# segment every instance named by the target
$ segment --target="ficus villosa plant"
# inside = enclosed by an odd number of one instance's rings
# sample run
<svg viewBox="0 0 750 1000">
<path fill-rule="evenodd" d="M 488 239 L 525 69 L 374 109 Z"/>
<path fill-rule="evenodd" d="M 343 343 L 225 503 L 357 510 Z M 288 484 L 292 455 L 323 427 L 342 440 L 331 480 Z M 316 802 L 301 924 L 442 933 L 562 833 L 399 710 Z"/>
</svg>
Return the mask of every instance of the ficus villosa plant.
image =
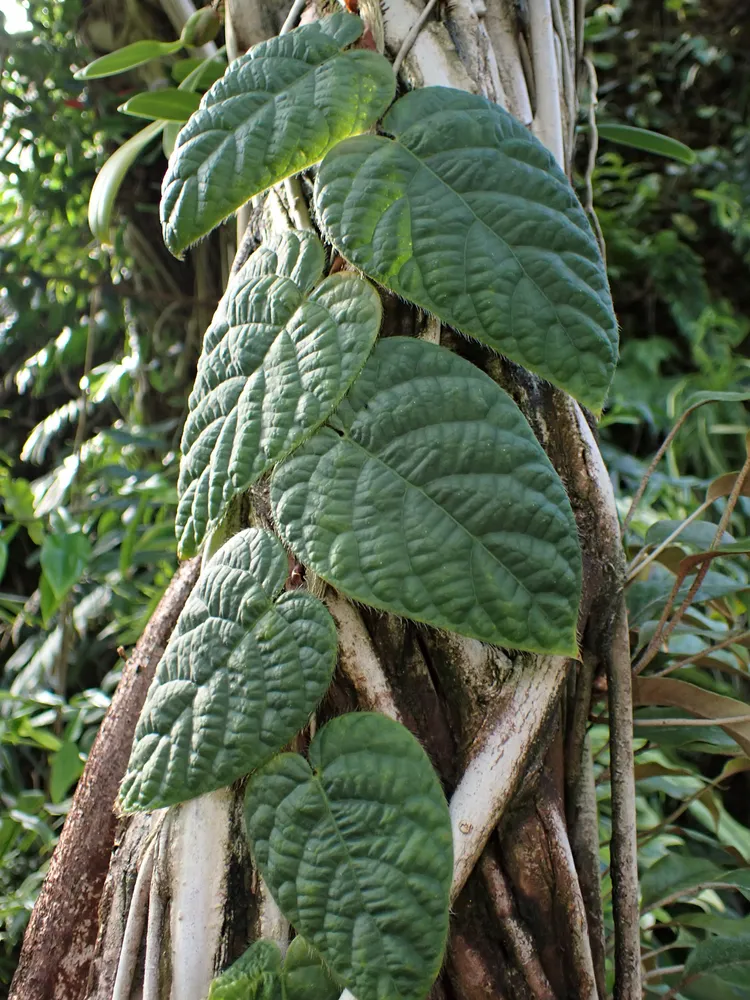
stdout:
<svg viewBox="0 0 750 1000">
<path fill-rule="evenodd" d="M 346 987 L 360 1000 L 423 999 L 440 969 L 447 932 L 453 862 L 449 814 L 440 783 L 418 741 L 399 723 L 371 712 L 339 716 L 318 731 L 304 756 L 281 752 L 305 725 L 331 683 L 337 652 L 337 631 L 328 609 L 312 592 L 288 588 L 288 550 L 316 577 L 359 603 L 499 647 L 575 657 L 582 571 L 576 524 L 562 483 L 516 403 L 487 374 L 446 348 L 413 337 L 379 337 L 382 286 L 564 390 L 595 412 L 601 411 L 617 360 L 617 332 L 603 261 L 585 214 L 552 154 L 509 114 L 483 97 L 439 86 L 414 91 L 396 100 L 396 75 L 383 55 L 354 47 L 364 30 L 360 18 L 343 11 L 258 45 L 230 65 L 179 132 L 163 187 L 161 215 L 166 244 L 177 256 L 251 199 L 281 181 L 318 163 L 313 202 L 320 233 L 346 263 L 332 272 L 324 242 L 311 230 L 294 229 L 256 250 L 231 280 L 205 337 L 182 440 L 177 529 L 181 555 L 203 552 L 202 574 L 178 621 L 141 714 L 119 803 L 125 812 L 162 808 L 223 787 L 249 774 L 244 813 L 253 859 L 280 908 L 299 935 L 284 961 L 273 943 L 259 941 L 212 986 L 211 997 L 281 997 L 336 996 Z M 235 516 L 242 496 L 266 479 L 271 519 L 280 538 Z"/>
</svg>

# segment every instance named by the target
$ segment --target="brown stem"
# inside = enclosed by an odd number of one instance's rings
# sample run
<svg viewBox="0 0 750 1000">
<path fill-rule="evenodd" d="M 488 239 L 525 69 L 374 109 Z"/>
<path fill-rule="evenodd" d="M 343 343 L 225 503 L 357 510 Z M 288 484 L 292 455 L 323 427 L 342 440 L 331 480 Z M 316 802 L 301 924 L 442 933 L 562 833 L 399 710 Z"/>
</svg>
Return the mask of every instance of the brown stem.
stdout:
<svg viewBox="0 0 750 1000">
<path fill-rule="evenodd" d="M 614 1000 L 641 1000 L 639 909 L 639 889 L 637 863 L 637 840 L 632 740 L 633 728 L 632 683 L 626 611 L 622 602 L 614 623 L 611 648 L 606 658 L 609 700 L 612 820 L 611 859 L 615 932 L 615 975 Z"/>
<path fill-rule="evenodd" d="M 668 639 L 692 603 L 710 568 L 711 560 L 707 558 L 699 569 L 689 590 L 682 603 L 667 625 L 667 619 L 676 596 L 688 571 L 687 569 L 678 575 L 674 586 L 649 645 L 635 667 L 635 673 L 641 673 L 657 654 L 660 648 Z M 736 480 L 708 551 L 713 552 L 719 546 L 743 488 L 745 481 L 750 473 L 750 453 L 736 479 Z"/>
<path fill-rule="evenodd" d="M 116 821 L 113 806 L 129 757 L 135 726 L 151 680 L 178 617 L 197 579 L 201 560 L 195 559 L 180 565 L 126 666 L 111 704 L 94 743 L 50 865 L 50 870 L 31 916 L 8 1000 L 83 1000 L 97 932 L 97 911 L 115 837 Z"/>
</svg>

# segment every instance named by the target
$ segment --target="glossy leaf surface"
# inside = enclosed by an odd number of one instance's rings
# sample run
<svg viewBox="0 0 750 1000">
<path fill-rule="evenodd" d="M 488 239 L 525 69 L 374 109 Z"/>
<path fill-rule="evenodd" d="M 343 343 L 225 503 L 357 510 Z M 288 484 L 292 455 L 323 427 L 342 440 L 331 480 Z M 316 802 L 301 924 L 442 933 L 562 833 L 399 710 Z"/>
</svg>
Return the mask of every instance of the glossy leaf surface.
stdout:
<svg viewBox="0 0 750 1000">
<path fill-rule="evenodd" d="M 282 534 L 299 559 L 348 596 L 375 607 L 499 645 L 575 655 L 581 568 L 576 527 L 564 488 L 517 406 L 486 374 L 448 350 L 414 339 L 388 338 L 379 342 L 363 371 L 327 427 L 320 430 L 275 471 L 271 485 L 272 507 Z"/>
<path fill-rule="evenodd" d="M 254 195 L 317 162 L 341 139 L 367 130 L 393 101 L 396 81 L 388 60 L 375 52 L 363 50 L 341 51 L 358 39 L 364 27 L 360 18 L 341 12 L 254 46 L 247 54 L 232 63 L 221 80 L 214 84 L 204 97 L 199 110 L 179 134 L 162 189 L 161 215 L 166 245 L 176 255 L 212 229 Z"/>
<path fill-rule="evenodd" d="M 323 247 L 313 234 L 290 231 L 275 249 L 260 247 L 233 280 L 205 338 L 182 441 L 177 530 L 182 555 L 194 552 L 212 527 L 220 520 L 229 502 L 302 441 L 329 416 L 361 370 L 377 336 L 381 315 L 380 297 L 370 284 L 352 273 L 338 273 L 320 281 L 325 260 Z"/>
<path fill-rule="evenodd" d="M 320 731 L 309 748 L 309 764 L 295 753 L 278 756 L 261 769 L 250 782 L 246 797 L 246 821 L 256 863 L 285 915 L 359 1000 L 377 1000 L 387 997 L 424 1000 L 440 966 L 447 932 L 449 894 L 452 872 L 452 841 L 447 805 L 436 776 L 422 748 L 403 726 L 383 716 L 363 712 L 337 717 Z"/>
<path fill-rule="evenodd" d="M 125 812 L 171 805 L 225 786 L 258 766 L 276 752 L 303 726 L 329 684 L 335 663 L 337 641 L 334 623 L 321 601 L 302 591 L 282 592 L 288 573 L 288 559 L 282 546 L 271 533 L 249 528 L 234 536 L 207 564 L 180 617 L 156 673 L 139 720 L 126 776 L 121 787 L 120 800 Z"/>
<path fill-rule="evenodd" d="M 597 412 L 603 405 L 617 359 L 617 330 L 604 265 L 587 219 L 569 183 L 549 152 L 512 116 L 484 98 L 448 88 L 432 87 L 413 91 L 397 102 L 381 123 L 392 137 L 369 135 L 346 140 L 331 150 L 321 165 L 314 190 L 317 213 L 327 235 L 343 255 L 370 276 L 460 330 L 562 387 Z"/>
</svg>

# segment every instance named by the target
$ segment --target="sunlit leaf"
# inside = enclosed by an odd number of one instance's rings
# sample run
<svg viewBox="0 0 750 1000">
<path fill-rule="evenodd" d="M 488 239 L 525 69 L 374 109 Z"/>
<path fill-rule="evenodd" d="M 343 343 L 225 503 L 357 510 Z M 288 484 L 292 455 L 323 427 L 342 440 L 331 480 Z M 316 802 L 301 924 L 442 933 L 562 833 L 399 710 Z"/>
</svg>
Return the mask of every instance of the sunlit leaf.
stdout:
<svg viewBox="0 0 750 1000">
<path fill-rule="evenodd" d="M 120 187 L 129 169 L 146 146 L 161 133 L 165 126 L 164 121 L 154 121 L 128 140 L 112 154 L 98 173 L 90 194 L 88 214 L 90 228 L 94 236 L 103 243 L 108 243 L 110 226 L 114 202 Z"/>
<path fill-rule="evenodd" d="M 181 40 L 166 42 L 151 40 L 140 40 L 107 54 L 95 60 L 77 72 L 74 77 L 79 80 L 86 80 L 110 76 L 133 69 L 154 59 L 168 56 L 178 51 L 185 46 Z"/>
<path fill-rule="evenodd" d="M 191 91 L 175 89 L 164 89 L 156 91 L 148 91 L 135 95 L 117 109 L 131 116 L 154 120 L 164 120 L 178 122 L 185 122 L 197 109 L 200 103 L 200 96 Z"/>
</svg>

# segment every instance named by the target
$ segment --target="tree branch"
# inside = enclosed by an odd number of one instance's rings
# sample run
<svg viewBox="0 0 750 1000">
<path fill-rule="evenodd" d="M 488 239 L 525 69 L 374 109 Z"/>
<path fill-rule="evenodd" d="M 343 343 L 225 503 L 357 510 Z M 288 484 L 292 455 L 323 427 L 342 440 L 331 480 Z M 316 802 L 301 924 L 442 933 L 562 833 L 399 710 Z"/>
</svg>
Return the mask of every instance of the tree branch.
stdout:
<svg viewBox="0 0 750 1000">
<path fill-rule="evenodd" d="M 41 892 L 33 911 L 10 993 L 10 1000 L 73 1000 L 84 997 L 97 932 L 97 912 L 115 838 L 116 824 L 113 806 L 129 758 L 135 727 L 153 675 L 180 613 L 197 579 L 200 559 L 194 559 L 180 565 L 125 667 L 121 680 L 91 750 Z"/>
</svg>

